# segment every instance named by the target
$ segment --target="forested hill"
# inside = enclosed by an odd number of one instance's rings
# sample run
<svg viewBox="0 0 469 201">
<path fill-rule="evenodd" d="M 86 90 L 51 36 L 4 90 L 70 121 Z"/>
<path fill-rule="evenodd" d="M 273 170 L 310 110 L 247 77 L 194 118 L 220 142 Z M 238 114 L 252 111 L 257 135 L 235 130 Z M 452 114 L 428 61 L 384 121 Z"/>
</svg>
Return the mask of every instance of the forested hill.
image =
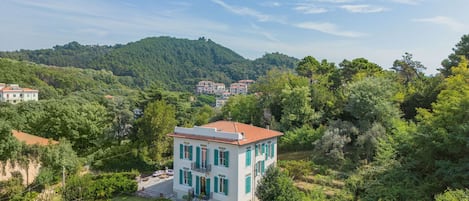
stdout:
<svg viewBox="0 0 469 201">
<path fill-rule="evenodd" d="M 112 71 L 115 75 L 133 77 L 132 85 L 143 87 L 157 81 L 169 90 L 192 90 L 195 83 L 203 79 L 208 79 L 220 82 L 228 83 L 242 79 L 254 79 L 273 68 L 294 68 L 298 59 L 278 53 L 266 54 L 261 58 L 254 60 L 248 60 L 231 50 L 203 37 L 196 40 L 180 39 L 168 37 L 152 37 L 122 45 L 107 46 L 91 45 L 82 45 L 76 42 L 71 42 L 62 46 L 55 46 L 51 49 L 31 50 L 23 50 L 11 52 L 0 52 L 0 57 L 31 61 L 37 63 L 58 66 L 72 66 L 82 68 L 103 69 Z"/>
</svg>

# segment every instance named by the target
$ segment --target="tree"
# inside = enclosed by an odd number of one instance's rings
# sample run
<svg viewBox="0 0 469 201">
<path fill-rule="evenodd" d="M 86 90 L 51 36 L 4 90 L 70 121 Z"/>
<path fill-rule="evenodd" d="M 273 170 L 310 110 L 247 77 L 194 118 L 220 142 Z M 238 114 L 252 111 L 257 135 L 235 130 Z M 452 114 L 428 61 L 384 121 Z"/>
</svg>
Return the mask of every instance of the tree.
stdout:
<svg viewBox="0 0 469 201">
<path fill-rule="evenodd" d="M 230 97 L 226 103 L 222 108 L 223 118 L 226 119 L 232 119 L 232 120 L 248 124 L 252 124 L 257 126 L 261 126 L 262 116 L 262 110 L 259 103 L 258 97 L 254 95 L 239 95 Z"/>
<path fill-rule="evenodd" d="M 54 145 L 50 145 L 45 148 L 41 154 L 41 160 L 43 167 L 53 172 L 53 174 L 55 177 L 55 181 L 58 181 L 62 172 L 64 167 L 67 175 L 73 175 L 78 172 L 80 165 L 80 161 L 76 153 L 73 149 L 71 143 L 65 139 L 61 139 L 58 144 Z"/>
<path fill-rule="evenodd" d="M 456 44 L 455 48 L 452 49 L 454 52 L 449 55 L 448 58 L 442 61 L 441 64 L 443 68 L 438 69 L 446 78 L 452 74 L 451 68 L 454 67 L 459 66 L 459 62 L 460 63 L 462 58 L 469 59 L 469 34 L 467 34 L 462 36 L 460 41 Z"/>
<path fill-rule="evenodd" d="M 165 155 L 169 154 L 171 150 L 172 138 L 167 136 L 167 134 L 171 133 L 176 125 L 175 112 L 174 106 L 169 105 L 164 101 L 157 101 L 148 104 L 145 110 L 143 117 L 137 120 L 138 129 L 137 132 L 138 142 L 140 145 L 147 146 L 149 153 L 149 157 L 154 161 L 161 161 Z"/>
<path fill-rule="evenodd" d="M 427 68 L 420 63 L 422 62 L 412 60 L 412 54 L 407 52 L 403 55 L 401 60 L 395 60 L 391 69 L 395 70 L 399 75 L 405 84 L 412 82 L 417 78 L 422 78 L 422 70 L 424 70 Z"/>
<path fill-rule="evenodd" d="M 280 120 L 283 130 L 289 130 L 294 128 L 298 128 L 304 125 L 310 125 L 315 122 L 321 117 L 320 113 L 314 111 L 311 106 L 311 99 L 308 87 L 305 86 L 301 87 L 290 88 L 288 87 L 282 90 L 282 115 Z"/>
<path fill-rule="evenodd" d="M 341 68 L 341 73 L 343 80 L 344 83 L 350 81 L 351 81 L 355 78 L 361 78 L 374 75 L 375 74 L 382 72 L 382 68 L 378 65 L 374 63 L 368 61 L 367 59 L 363 58 L 356 58 L 351 61 L 347 60 L 343 60 L 339 65 Z"/>
<path fill-rule="evenodd" d="M 358 135 L 359 131 L 352 123 L 338 120 L 331 123 L 320 140 L 318 140 L 313 143 L 314 147 L 314 153 L 313 157 L 316 161 L 324 163 L 334 164 L 340 166 L 345 159 L 345 147 Z"/>
<path fill-rule="evenodd" d="M 255 193 L 258 199 L 262 201 L 283 201 L 298 200 L 302 200 L 301 194 L 297 188 L 293 184 L 292 179 L 288 177 L 285 173 L 281 172 L 279 168 L 273 166 L 269 166 L 256 188 L 256 192 Z"/>
</svg>

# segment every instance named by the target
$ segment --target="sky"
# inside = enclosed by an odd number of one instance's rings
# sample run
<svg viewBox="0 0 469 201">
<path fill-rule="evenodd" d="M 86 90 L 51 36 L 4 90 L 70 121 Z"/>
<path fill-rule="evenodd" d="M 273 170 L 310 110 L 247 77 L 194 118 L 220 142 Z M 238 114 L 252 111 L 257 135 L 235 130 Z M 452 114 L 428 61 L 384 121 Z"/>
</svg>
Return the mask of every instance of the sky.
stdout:
<svg viewBox="0 0 469 201">
<path fill-rule="evenodd" d="M 0 9 L 0 51 L 10 51 L 22 49 L 37 49 L 48 48 L 74 41 L 89 45 L 105 45 L 124 44 L 148 37 L 163 36 L 192 39 L 204 37 L 233 50 L 245 58 L 256 59 L 267 53 L 278 52 L 301 59 L 307 56 L 312 56 L 319 60 L 326 59 L 331 62 L 339 63 L 345 59 L 351 60 L 362 57 L 381 66 L 386 69 L 392 67 L 393 61 L 402 58 L 405 52 L 413 53 L 413 58 L 427 67 L 426 74 L 436 74 L 442 60 L 446 58 L 464 34 L 469 34 L 469 2 L 465 0 L 293 0 L 289 1 L 251 0 L 164 0 L 3 0 Z"/>
</svg>

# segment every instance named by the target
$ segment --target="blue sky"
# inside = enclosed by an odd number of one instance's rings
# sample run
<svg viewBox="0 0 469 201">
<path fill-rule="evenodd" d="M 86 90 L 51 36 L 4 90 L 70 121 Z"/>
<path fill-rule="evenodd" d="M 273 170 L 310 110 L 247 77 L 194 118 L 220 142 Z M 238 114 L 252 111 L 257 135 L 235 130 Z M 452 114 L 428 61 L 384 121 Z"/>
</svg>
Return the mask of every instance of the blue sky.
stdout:
<svg viewBox="0 0 469 201">
<path fill-rule="evenodd" d="M 280 52 L 300 59 L 308 55 L 338 63 L 345 59 L 363 57 L 386 68 L 391 67 L 394 60 L 399 59 L 406 52 L 412 53 L 415 60 L 421 61 L 427 68 L 426 74 L 434 74 L 440 66 L 440 62 L 450 54 L 454 46 L 464 34 L 469 34 L 469 5 L 467 0 L 299 0 L 292 1 L 246 0 L 229 1 L 225 0 L 162 1 L 152 0 L 40 0 L 3 0 L 0 9 L 0 50 L 36 49 L 53 47 L 54 45 L 77 41 L 83 44 L 98 44 L 103 45 L 122 44 L 153 36 L 170 36 L 180 38 L 196 39 L 203 36 L 231 49 L 250 60 L 271 52 Z"/>
</svg>

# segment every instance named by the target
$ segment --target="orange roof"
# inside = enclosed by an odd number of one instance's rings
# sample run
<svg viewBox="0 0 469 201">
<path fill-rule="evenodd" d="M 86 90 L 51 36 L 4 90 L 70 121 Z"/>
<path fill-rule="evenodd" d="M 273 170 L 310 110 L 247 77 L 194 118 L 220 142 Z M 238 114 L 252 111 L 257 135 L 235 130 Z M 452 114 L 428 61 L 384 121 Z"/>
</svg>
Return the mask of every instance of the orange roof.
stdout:
<svg viewBox="0 0 469 201">
<path fill-rule="evenodd" d="M 14 137 L 18 140 L 22 142 L 24 142 L 28 145 L 32 145 L 36 144 L 41 145 L 58 144 L 58 141 L 50 140 L 46 138 L 41 137 L 25 133 L 20 131 L 14 130 L 12 130 L 12 133 Z"/>
<path fill-rule="evenodd" d="M 219 121 L 211 123 L 200 126 L 206 128 L 215 128 L 219 131 L 236 133 L 240 133 L 244 134 L 244 138 L 240 140 L 236 140 L 221 138 L 217 138 L 217 136 L 210 137 L 204 136 L 187 134 L 173 133 L 169 134 L 169 136 L 183 138 L 201 140 L 205 140 L 215 142 L 225 143 L 229 144 L 242 145 L 248 144 L 259 141 L 276 137 L 283 135 L 283 133 L 276 131 L 254 126 L 237 122 L 227 121 Z"/>
<path fill-rule="evenodd" d="M 36 90 L 28 88 L 22 88 L 16 87 L 16 88 L 8 86 L 9 87 L 5 87 L 1 89 L 0 90 L 1 91 L 5 91 L 3 92 L 8 91 L 31 91 L 36 92 L 39 90 Z"/>
</svg>

